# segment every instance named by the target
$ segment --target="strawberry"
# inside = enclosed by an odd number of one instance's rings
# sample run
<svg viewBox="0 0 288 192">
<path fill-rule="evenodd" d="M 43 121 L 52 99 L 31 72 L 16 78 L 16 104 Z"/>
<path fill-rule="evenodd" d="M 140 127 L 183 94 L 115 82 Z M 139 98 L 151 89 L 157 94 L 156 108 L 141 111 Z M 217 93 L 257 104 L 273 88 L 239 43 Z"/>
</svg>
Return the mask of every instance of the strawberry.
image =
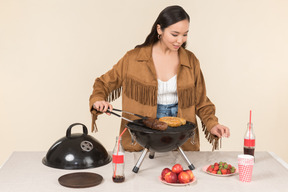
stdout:
<svg viewBox="0 0 288 192">
<path fill-rule="evenodd" d="M 224 175 L 227 174 L 227 169 L 221 169 L 221 173 Z"/>
<path fill-rule="evenodd" d="M 216 162 L 215 161 L 214 166 L 218 166 L 220 165 Z"/>
<path fill-rule="evenodd" d="M 229 169 L 227 169 L 227 174 L 231 174 L 231 170 Z"/>
<path fill-rule="evenodd" d="M 213 171 L 210 173 L 217 174 L 217 171 Z"/>
<path fill-rule="evenodd" d="M 212 166 L 209 166 L 207 169 L 207 171 L 211 173 L 213 170 Z"/>
<path fill-rule="evenodd" d="M 214 166 L 214 169 L 212 170 L 217 171 L 219 170 L 219 166 Z"/>
</svg>

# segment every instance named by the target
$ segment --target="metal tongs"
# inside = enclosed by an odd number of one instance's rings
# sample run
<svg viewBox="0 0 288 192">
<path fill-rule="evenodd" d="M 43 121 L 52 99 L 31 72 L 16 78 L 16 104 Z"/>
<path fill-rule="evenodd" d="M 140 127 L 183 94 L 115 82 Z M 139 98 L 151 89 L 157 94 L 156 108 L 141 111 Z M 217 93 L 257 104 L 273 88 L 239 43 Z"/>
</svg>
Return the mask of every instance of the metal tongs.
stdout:
<svg viewBox="0 0 288 192">
<path fill-rule="evenodd" d="M 147 116 L 143 116 L 138 114 L 136 114 L 129 112 L 114 108 L 113 109 L 112 111 L 109 109 L 108 108 L 107 112 L 112 114 L 125 120 L 132 123 L 143 126 L 143 125 L 136 122 L 132 120 L 126 118 L 114 112 L 113 111 L 117 111 L 120 112 L 125 113 L 139 117 L 144 120 L 145 119 L 149 118 Z"/>
</svg>

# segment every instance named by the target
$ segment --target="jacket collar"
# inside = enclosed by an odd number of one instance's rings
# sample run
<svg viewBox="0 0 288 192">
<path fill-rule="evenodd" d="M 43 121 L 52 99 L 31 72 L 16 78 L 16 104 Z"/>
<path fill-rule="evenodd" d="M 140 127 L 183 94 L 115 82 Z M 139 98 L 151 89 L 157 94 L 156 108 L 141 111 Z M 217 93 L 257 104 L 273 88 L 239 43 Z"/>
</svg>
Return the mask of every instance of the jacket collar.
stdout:
<svg viewBox="0 0 288 192">
<path fill-rule="evenodd" d="M 152 57 L 152 45 L 150 46 L 141 47 L 136 58 L 139 61 L 147 61 L 151 59 Z M 180 47 L 178 52 L 179 52 L 180 65 L 182 65 L 191 68 L 190 61 L 189 63 L 189 58 L 186 51 L 183 47 Z"/>
</svg>

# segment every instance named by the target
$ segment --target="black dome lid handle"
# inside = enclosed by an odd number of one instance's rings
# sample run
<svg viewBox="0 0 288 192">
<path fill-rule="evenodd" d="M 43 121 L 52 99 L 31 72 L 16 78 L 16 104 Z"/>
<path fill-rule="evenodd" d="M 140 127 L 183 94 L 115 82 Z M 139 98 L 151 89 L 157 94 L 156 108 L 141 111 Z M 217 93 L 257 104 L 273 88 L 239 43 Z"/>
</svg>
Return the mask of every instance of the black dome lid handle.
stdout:
<svg viewBox="0 0 288 192">
<path fill-rule="evenodd" d="M 86 126 L 84 124 L 80 123 L 75 123 L 71 125 L 70 125 L 67 130 L 66 133 L 66 137 L 71 137 L 71 131 L 72 127 L 76 126 L 77 125 L 82 125 L 83 129 L 83 134 L 87 135 L 88 134 L 88 130 Z"/>
</svg>

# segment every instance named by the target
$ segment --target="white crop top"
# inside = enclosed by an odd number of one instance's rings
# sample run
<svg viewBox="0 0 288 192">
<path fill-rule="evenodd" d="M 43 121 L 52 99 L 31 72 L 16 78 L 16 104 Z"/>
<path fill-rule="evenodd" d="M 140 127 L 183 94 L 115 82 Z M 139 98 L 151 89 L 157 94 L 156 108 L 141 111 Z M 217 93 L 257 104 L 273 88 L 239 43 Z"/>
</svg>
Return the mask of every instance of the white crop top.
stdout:
<svg viewBox="0 0 288 192">
<path fill-rule="evenodd" d="M 158 89 L 157 104 L 167 105 L 170 104 L 174 104 L 178 103 L 177 88 L 177 75 L 175 75 L 167 81 L 160 81 L 162 80 L 158 79 Z"/>
</svg>

